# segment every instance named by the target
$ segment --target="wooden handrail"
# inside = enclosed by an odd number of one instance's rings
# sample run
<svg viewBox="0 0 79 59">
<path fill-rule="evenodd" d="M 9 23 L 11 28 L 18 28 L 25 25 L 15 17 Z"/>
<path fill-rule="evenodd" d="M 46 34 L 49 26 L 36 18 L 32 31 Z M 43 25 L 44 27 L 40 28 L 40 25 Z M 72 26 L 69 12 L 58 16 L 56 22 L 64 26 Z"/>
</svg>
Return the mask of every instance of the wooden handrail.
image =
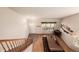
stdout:
<svg viewBox="0 0 79 59">
<path fill-rule="evenodd" d="M 4 52 L 19 52 L 23 50 L 29 46 L 32 42 L 32 39 L 31 41 L 28 39 L 23 38 L 21 39 L 13 39 L 9 40 L 9 39 L 4 40 L 0 40 L 0 48 L 4 49 Z M 0 50 L 0 53 L 2 51 L 3 53 L 3 50 Z"/>
<path fill-rule="evenodd" d="M 63 40 L 63 39 L 57 36 L 55 36 L 57 43 L 63 48 L 65 52 L 74 52 L 74 50 L 73 50 L 69 47 L 68 46 Z"/>
<path fill-rule="evenodd" d="M 53 35 L 52 34 L 52 38 L 51 36 L 46 37 L 49 39 L 47 39 L 49 47 L 50 52 L 63 52 L 64 51 L 62 47 L 56 43 L 56 41 Z"/>
</svg>

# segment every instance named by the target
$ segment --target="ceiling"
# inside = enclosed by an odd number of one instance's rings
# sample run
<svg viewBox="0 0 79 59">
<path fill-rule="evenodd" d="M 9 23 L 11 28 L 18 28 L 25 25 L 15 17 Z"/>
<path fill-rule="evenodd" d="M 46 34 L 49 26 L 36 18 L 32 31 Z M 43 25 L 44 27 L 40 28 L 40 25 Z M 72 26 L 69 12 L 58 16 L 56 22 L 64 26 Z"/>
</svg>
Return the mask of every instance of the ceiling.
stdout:
<svg viewBox="0 0 79 59">
<path fill-rule="evenodd" d="M 77 7 L 13 7 L 9 8 L 23 15 L 28 16 L 34 16 L 42 18 L 61 18 L 72 15 L 78 13 L 79 13 L 79 8 Z"/>
</svg>

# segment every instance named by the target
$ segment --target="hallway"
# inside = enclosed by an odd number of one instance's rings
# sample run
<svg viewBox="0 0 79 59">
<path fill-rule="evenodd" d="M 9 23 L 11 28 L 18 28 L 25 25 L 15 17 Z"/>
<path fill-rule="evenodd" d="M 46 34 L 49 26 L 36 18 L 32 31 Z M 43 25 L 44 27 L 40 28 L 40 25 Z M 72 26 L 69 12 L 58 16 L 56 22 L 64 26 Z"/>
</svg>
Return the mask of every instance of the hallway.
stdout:
<svg viewBox="0 0 79 59">
<path fill-rule="evenodd" d="M 79 8 L 77 7 L 0 7 L 0 52 L 79 52 L 79 25 L 78 27 L 79 23 Z"/>
</svg>

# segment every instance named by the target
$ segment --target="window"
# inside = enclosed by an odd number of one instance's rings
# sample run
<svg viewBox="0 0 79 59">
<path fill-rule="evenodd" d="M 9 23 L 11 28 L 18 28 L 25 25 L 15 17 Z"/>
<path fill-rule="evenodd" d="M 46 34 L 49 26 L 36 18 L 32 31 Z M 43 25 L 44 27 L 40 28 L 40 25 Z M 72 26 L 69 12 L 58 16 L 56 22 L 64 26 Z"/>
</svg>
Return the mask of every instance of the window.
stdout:
<svg viewBox="0 0 79 59">
<path fill-rule="evenodd" d="M 41 26 L 43 30 L 48 31 L 53 31 L 54 25 L 57 23 L 55 22 L 41 22 L 42 26 Z"/>
</svg>

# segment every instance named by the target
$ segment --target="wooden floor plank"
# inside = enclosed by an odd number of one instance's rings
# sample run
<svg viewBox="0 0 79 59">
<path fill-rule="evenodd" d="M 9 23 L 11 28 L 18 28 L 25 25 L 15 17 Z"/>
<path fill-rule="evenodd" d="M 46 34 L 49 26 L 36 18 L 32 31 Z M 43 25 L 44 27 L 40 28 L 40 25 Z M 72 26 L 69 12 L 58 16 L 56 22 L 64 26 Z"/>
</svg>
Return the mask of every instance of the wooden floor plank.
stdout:
<svg viewBox="0 0 79 59">
<path fill-rule="evenodd" d="M 34 39 L 33 48 L 33 50 L 31 51 L 36 52 L 43 52 L 44 51 L 43 48 L 42 36 L 40 34 L 38 37 Z"/>
</svg>

